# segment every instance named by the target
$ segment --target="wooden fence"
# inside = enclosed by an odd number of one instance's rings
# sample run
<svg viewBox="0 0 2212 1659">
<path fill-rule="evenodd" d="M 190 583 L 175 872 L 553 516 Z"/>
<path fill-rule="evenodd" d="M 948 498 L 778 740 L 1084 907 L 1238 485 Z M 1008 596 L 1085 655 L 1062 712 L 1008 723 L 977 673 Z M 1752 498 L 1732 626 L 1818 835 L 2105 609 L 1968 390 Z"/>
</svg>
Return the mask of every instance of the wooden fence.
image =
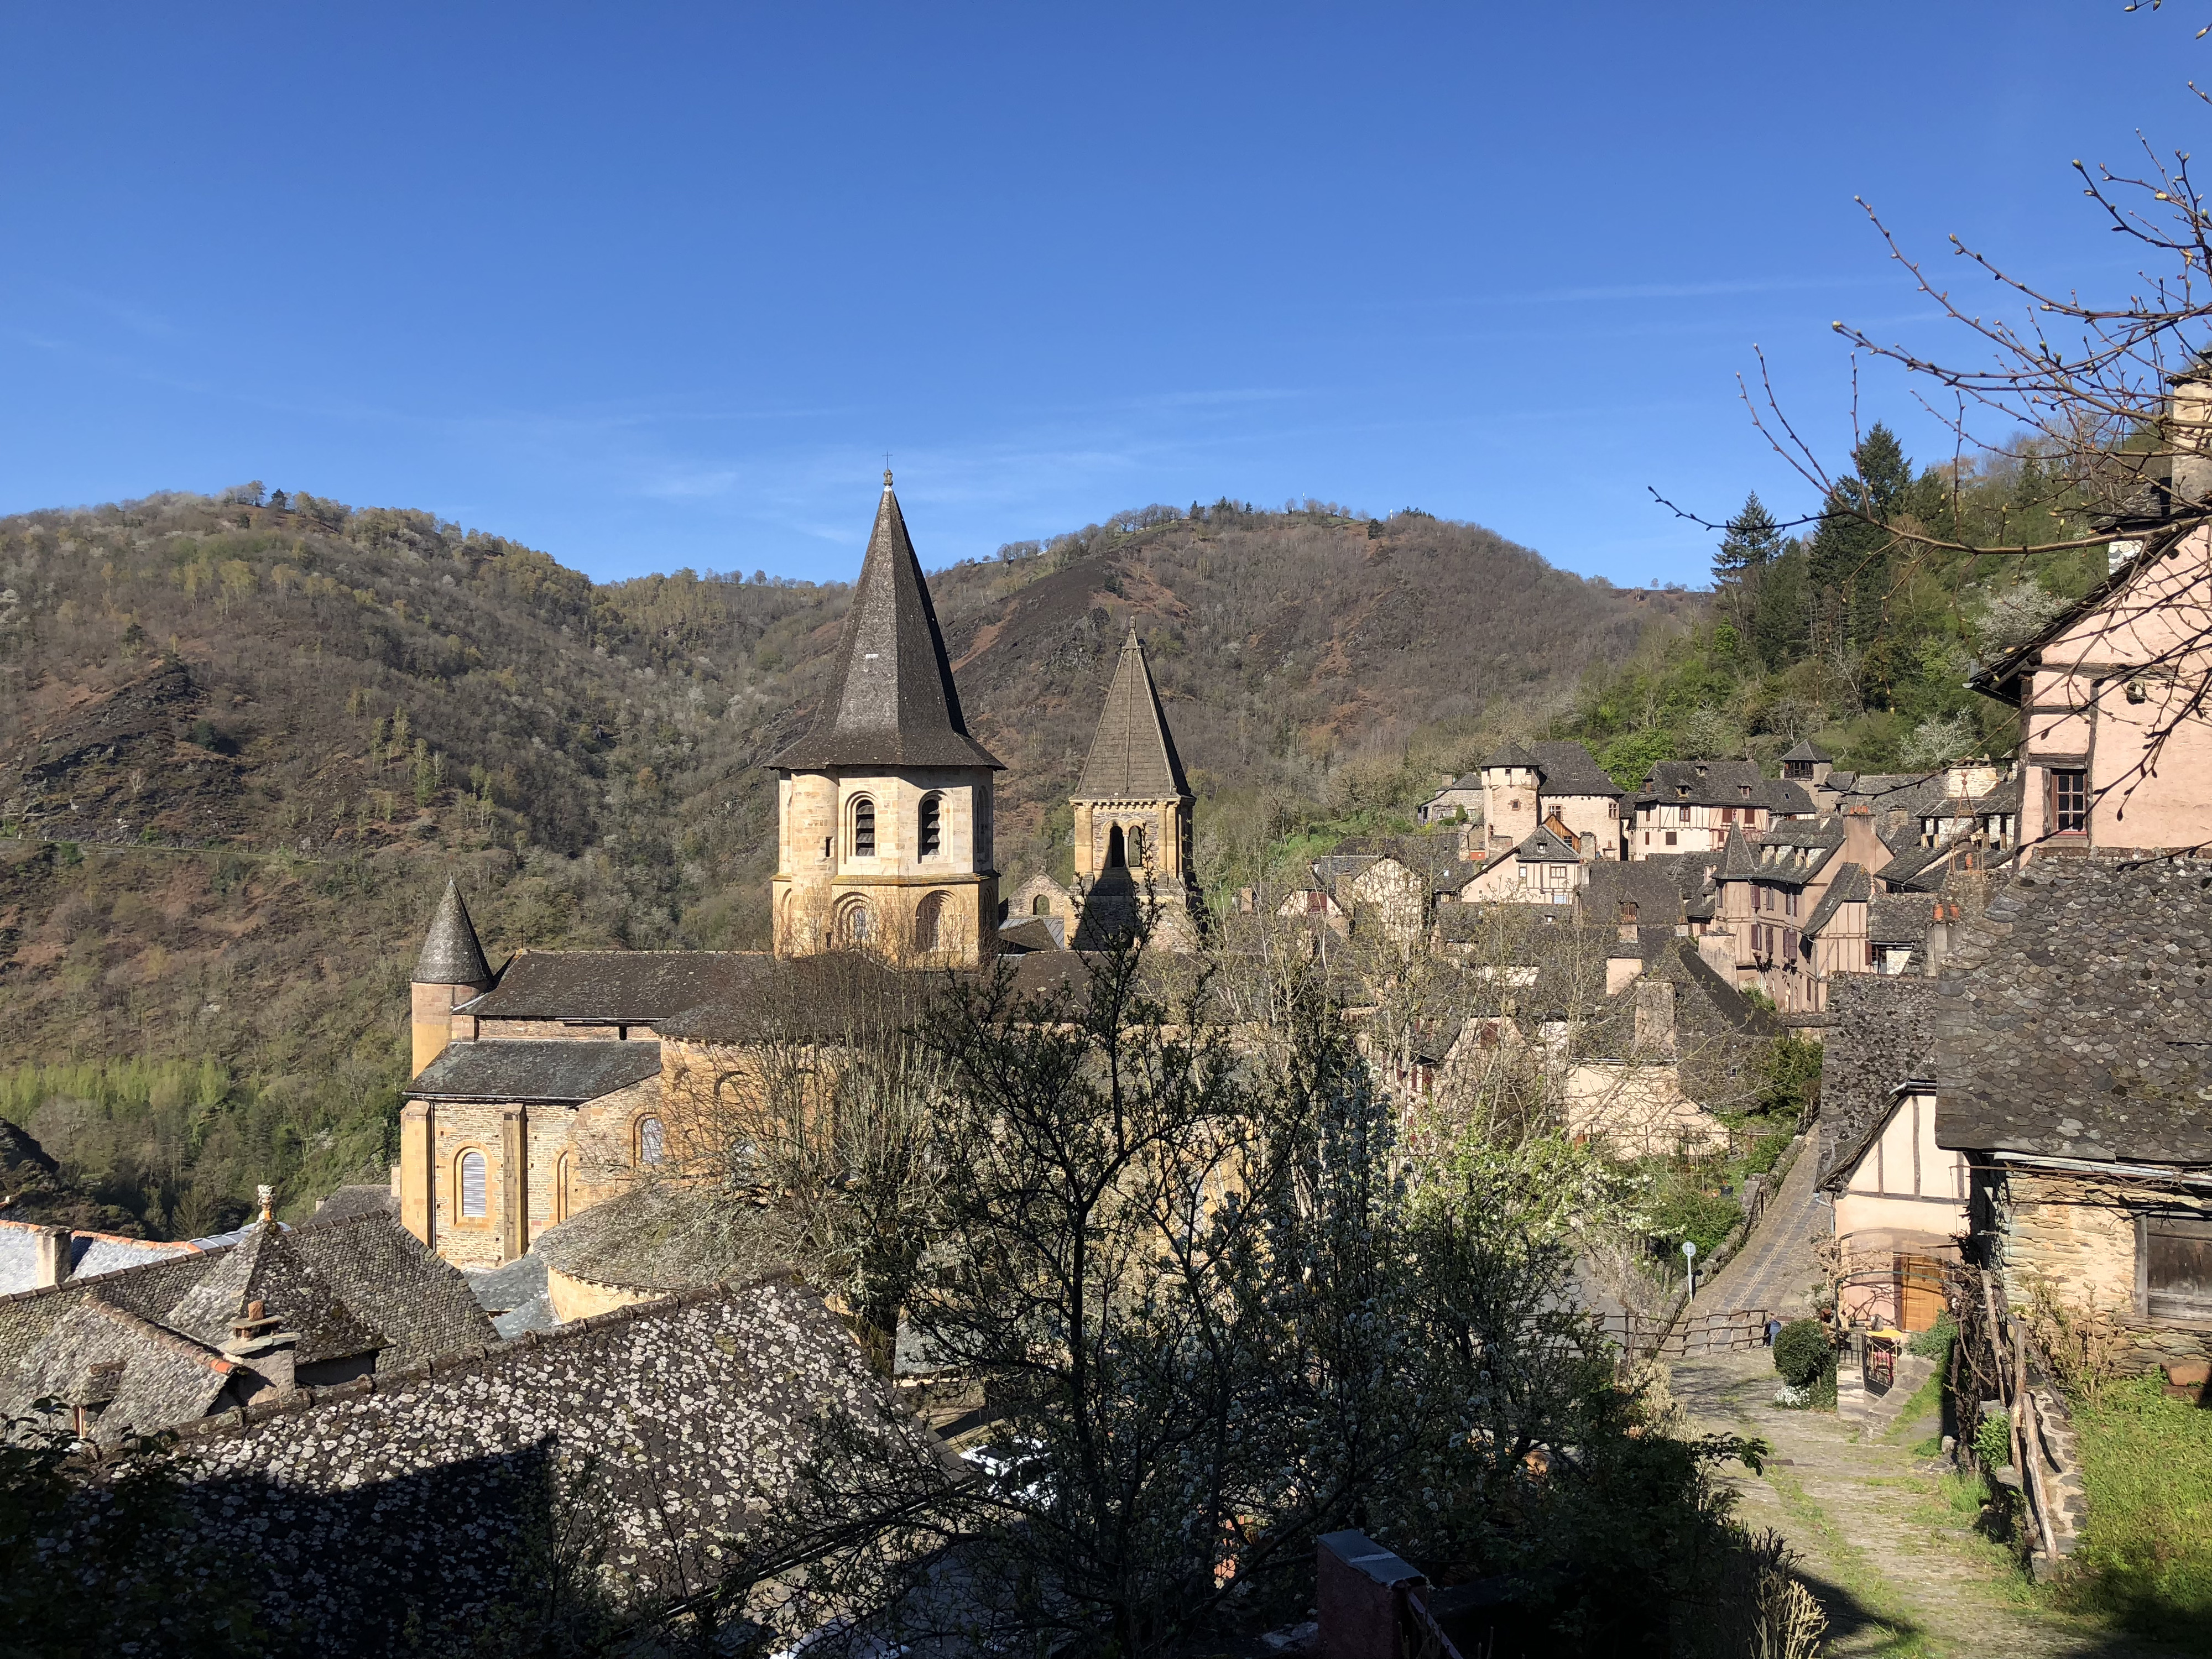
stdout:
<svg viewBox="0 0 2212 1659">
<path fill-rule="evenodd" d="M 1764 1346 L 1768 1312 L 1757 1310 L 1686 1313 L 1672 1322 L 1629 1314 L 1591 1314 L 1591 1321 L 1603 1336 L 1619 1345 L 1632 1358 L 1682 1359 L 1713 1353 L 1738 1351 Z"/>
</svg>

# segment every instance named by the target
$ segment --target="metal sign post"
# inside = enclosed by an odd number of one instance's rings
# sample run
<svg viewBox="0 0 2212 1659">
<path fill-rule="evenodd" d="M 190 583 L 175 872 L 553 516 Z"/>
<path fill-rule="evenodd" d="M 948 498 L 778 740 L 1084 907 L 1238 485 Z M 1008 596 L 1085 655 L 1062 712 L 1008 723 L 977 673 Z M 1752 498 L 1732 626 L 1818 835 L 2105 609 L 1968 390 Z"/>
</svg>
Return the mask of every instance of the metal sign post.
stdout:
<svg viewBox="0 0 2212 1659">
<path fill-rule="evenodd" d="M 1685 1241 L 1680 1248 L 1686 1259 L 1686 1269 L 1688 1284 L 1688 1302 L 1694 1304 L 1696 1284 L 1695 1270 L 1696 1265 L 1697 1246 L 1693 1241 Z"/>
</svg>

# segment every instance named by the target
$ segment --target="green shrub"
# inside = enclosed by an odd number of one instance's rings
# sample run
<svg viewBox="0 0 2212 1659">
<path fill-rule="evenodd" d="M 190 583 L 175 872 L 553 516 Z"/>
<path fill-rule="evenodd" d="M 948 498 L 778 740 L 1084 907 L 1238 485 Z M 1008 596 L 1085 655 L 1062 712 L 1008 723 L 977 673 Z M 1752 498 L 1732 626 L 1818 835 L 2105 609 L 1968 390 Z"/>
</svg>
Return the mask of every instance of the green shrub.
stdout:
<svg viewBox="0 0 2212 1659">
<path fill-rule="evenodd" d="M 1984 1412 L 1978 1421 L 1974 1436 L 1974 1447 L 1977 1456 L 1986 1468 L 1997 1468 L 2008 1465 L 2011 1460 L 2010 1427 L 2008 1416 L 2002 1409 Z"/>
<path fill-rule="evenodd" d="M 1804 1319 L 1788 1323 L 1777 1336 L 1773 1346 L 1775 1369 L 1790 1386 L 1810 1387 L 1830 1366 L 1832 1350 L 1826 1328 L 1818 1320 Z"/>
<path fill-rule="evenodd" d="M 1679 1258 L 1680 1243 L 1686 1240 L 1697 1243 L 1702 1273 L 1705 1259 L 1710 1258 L 1742 1218 L 1742 1210 L 1736 1199 L 1705 1193 L 1682 1181 L 1658 1197 L 1652 1209 L 1656 1232 L 1674 1246 L 1671 1254 Z M 1680 1269 L 1679 1259 L 1672 1265 Z"/>
<path fill-rule="evenodd" d="M 1953 1315 L 1946 1310 L 1929 1329 L 1913 1335 L 1907 1345 L 1907 1352 L 1914 1356 L 1935 1358 L 1940 1361 L 1947 1360 L 1957 1334 L 1957 1323 Z"/>
</svg>

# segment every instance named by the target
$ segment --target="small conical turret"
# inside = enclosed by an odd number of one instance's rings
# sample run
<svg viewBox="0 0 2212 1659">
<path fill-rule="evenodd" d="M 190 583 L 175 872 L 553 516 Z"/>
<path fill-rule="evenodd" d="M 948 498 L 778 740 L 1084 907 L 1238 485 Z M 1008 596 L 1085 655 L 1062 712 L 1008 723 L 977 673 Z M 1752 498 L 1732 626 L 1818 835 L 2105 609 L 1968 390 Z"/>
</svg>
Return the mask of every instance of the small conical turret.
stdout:
<svg viewBox="0 0 2212 1659">
<path fill-rule="evenodd" d="M 1191 791 L 1163 713 L 1133 619 L 1123 644 L 1086 763 L 1072 799 L 1151 800 L 1189 798 Z"/>
<path fill-rule="evenodd" d="M 456 881 L 450 878 L 411 975 L 412 983 L 482 988 L 489 985 L 492 977 Z"/>
<path fill-rule="evenodd" d="M 418 1075 L 454 1037 L 453 1010 L 495 981 L 456 883 L 450 878 L 411 975 L 411 998 L 413 1074 Z"/>
</svg>

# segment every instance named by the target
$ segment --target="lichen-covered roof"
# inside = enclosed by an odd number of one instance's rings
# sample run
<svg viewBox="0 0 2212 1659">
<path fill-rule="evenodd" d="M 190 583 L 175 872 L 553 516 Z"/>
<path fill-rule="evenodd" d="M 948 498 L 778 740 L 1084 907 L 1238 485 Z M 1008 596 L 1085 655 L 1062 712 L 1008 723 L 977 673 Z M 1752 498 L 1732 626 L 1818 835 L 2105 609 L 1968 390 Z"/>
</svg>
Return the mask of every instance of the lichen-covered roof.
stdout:
<svg viewBox="0 0 2212 1659">
<path fill-rule="evenodd" d="M 1534 769 L 1538 763 L 1534 754 L 1516 741 L 1509 740 L 1483 762 L 1483 769 Z"/>
<path fill-rule="evenodd" d="M 1565 862 L 1578 861 L 1580 855 L 1577 848 L 1546 826 L 1540 824 L 1513 850 L 1520 862 Z"/>
<path fill-rule="evenodd" d="M 1703 760 L 1699 761 L 1662 761 L 1654 764 L 1638 803 L 1666 803 L 1724 806 L 1769 804 L 1771 786 L 1778 781 L 1765 778 L 1755 763 L 1747 760 Z"/>
<path fill-rule="evenodd" d="M 623 1577 L 660 1601 L 704 1589 L 746 1546 L 739 1534 L 772 1548 L 804 1524 L 807 1466 L 816 1459 L 864 1461 L 874 1485 L 910 1481 L 916 1496 L 946 1479 L 943 1449 L 893 1401 L 822 1301 L 785 1276 L 744 1285 L 719 1285 L 623 1309 L 508 1344 L 453 1354 L 396 1376 L 283 1395 L 186 1427 L 179 1445 L 192 1478 L 180 1497 L 185 1525 L 213 1543 L 251 1543 L 247 1577 L 264 1624 L 287 1631 L 301 1650 L 343 1655 L 460 1650 L 530 1561 L 516 1543 L 559 1526 L 573 1505 L 604 1533 Z"/>
<path fill-rule="evenodd" d="M 1808 738 L 1804 738 L 1782 755 L 1779 759 L 1786 763 L 1832 763 L 1834 757 Z"/>
<path fill-rule="evenodd" d="M 1691 902 L 1705 884 L 1703 859 L 1711 855 L 1680 855 L 1632 860 L 1596 860 L 1587 866 L 1578 902 L 1585 916 L 1595 924 L 1618 923 L 1623 904 L 1634 903 L 1637 921 L 1645 927 L 1686 922 Z"/>
<path fill-rule="evenodd" d="M 654 1024 L 705 1002 L 741 994 L 746 983 L 772 970 L 765 954 L 748 952 L 524 950 L 509 960 L 492 989 L 461 1006 L 476 1018 L 567 1021 L 577 1024 Z"/>
<path fill-rule="evenodd" d="M 878 514 L 838 647 L 833 677 L 810 731 L 768 763 L 781 771 L 860 767 L 1001 768 L 1001 764 L 969 735 L 928 590 L 887 472 Z"/>
<path fill-rule="evenodd" d="M 481 988 L 489 985 L 493 979 L 456 881 L 450 878 L 410 978 L 414 983 Z"/>
<path fill-rule="evenodd" d="M 1940 890 L 1949 871 L 1951 854 L 1961 842 L 1971 839 L 1970 832 L 1961 831 L 1944 838 L 1933 847 L 1913 846 L 1899 853 L 1875 873 L 1892 891 L 1933 893 Z"/>
<path fill-rule="evenodd" d="M 1926 978 L 1857 974 L 1837 975 L 1831 982 L 1827 1006 L 1832 1022 L 1825 1036 L 1820 1094 L 1818 1180 L 1825 1187 L 1838 1186 L 1888 1115 L 1896 1085 L 1928 1076 L 1931 1066 L 1932 1013 L 1937 1001 L 1937 984 Z"/>
<path fill-rule="evenodd" d="M 660 1045 L 656 1042 L 489 1039 L 452 1042 L 405 1087 L 409 1097 L 437 1101 L 579 1104 L 602 1097 L 660 1073 Z"/>
<path fill-rule="evenodd" d="M 1984 912 L 1963 927 L 1945 966 L 1935 1019 L 1939 1089 L 1936 1139 L 1945 1147 L 2154 1163 L 2212 1165 L 2212 862 L 2197 859 L 2040 858 L 1992 896 Z"/>
<path fill-rule="evenodd" d="M 605 1285 L 640 1291 L 673 1291 L 756 1274 L 776 1264 L 764 1249 L 750 1206 L 720 1193 L 663 1182 L 643 1182 L 539 1235 L 532 1253 L 562 1273 Z"/>
<path fill-rule="evenodd" d="M 389 1212 L 375 1212 L 279 1229 L 287 1253 L 306 1267 L 350 1316 L 377 1330 L 385 1340 L 374 1362 L 379 1373 L 419 1363 L 433 1355 L 491 1340 L 491 1328 L 460 1273 L 409 1234 Z M 0 1297 L 0 1388 L 5 1388 L 13 1368 L 80 1305 L 92 1297 L 152 1325 L 163 1327 L 191 1291 L 237 1255 L 242 1246 L 235 1244 L 167 1258 L 86 1280 Z M 248 1230 L 246 1243 L 264 1230 Z"/>
<path fill-rule="evenodd" d="M 383 1333 L 353 1309 L 293 1243 L 289 1231 L 264 1222 L 239 1245 L 212 1262 L 208 1272 L 178 1299 L 161 1322 L 165 1328 L 217 1350 L 233 1338 L 234 1324 L 247 1317 L 251 1304 L 261 1304 L 267 1316 L 283 1320 L 282 1329 L 296 1334 L 295 1361 L 301 1365 L 372 1353 L 388 1345 Z"/>
<path fill-rule="evenodd" d="M 0 1415 L 34 1419 L 33 1405 L 44 1398 L 73 1406 L 100 1404 L 93 1437 L 111 1444 L 134 1433 L 147 1433 L 199 1417 L 221 1398 L 230 1383 L 234 1364 L 214 1349 L 88 1296 L 75 1299 L 28 1349 L 12 1357 L 0 1373 Z"/>
<path fill-rule="evenodd" d="M 1089 754 L 1072 800 L 1159 800 L 1191 798 L 1192 793 L 1164 714 L 1133 620 L 1121 649 Z"/>
<path fill-rule="evenodd" d="M 1933 921 L 1934 898 L 1913 892 L 1879 896 L 1870 902 L 1869 914 L 1869 937 L 1878 943 L 1923 945 Z"/>
</svg>

